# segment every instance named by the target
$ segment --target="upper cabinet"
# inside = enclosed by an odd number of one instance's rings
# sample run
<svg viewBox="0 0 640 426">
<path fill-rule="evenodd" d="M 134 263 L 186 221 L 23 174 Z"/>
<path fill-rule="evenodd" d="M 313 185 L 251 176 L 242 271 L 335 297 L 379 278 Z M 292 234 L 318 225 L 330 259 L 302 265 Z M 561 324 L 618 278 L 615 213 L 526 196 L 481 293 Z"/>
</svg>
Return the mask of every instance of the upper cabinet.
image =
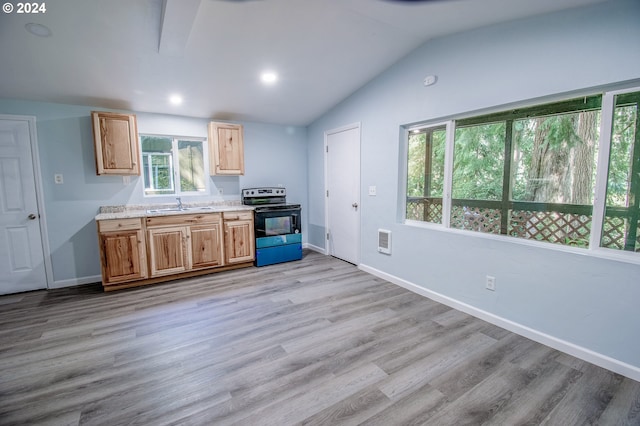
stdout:
<svg viewBox="0 0 640 426">
<path fill-rule="evenodd" d="M 107 112 L 95 112 L 91 112 L 95 145 L 96 163 L 97 174 L 132 175 L 140 175 L 138 140 L 136 118 L 135 114 L 123 114 Z"/>
<path fill-rule="evenodd" d="M 244 175 L 244 158 L 243 135 L 243 129 L 242 125 L 226 123 L 210 122 L 208 128 L 210 148 L 210 173 L 213 175 Z"/>
</svg>

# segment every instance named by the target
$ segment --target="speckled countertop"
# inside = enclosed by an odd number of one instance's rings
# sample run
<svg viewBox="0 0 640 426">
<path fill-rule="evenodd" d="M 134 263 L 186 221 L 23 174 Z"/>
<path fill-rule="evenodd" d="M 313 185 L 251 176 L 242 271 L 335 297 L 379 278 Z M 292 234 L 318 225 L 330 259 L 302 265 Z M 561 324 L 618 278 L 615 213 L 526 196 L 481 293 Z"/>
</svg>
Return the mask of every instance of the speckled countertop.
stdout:
<svg viewBox="0 0 640 426">
<path fill-rule="evenodd" d="M 189 214 L 210 213 L 229 211 L 233 211 L 254 210 L 254 207 L 241 204 L 240 201 L 227 201 L 223 202 L 183 203 L 183 210 L 172 210 L 177 207 L 176 203 L 170 204 L 123 205 L 115 206 L 100 206 L 100 212 L 94 219 L 99 220 L 120 219 L 159 216 Z"/>
</svg>

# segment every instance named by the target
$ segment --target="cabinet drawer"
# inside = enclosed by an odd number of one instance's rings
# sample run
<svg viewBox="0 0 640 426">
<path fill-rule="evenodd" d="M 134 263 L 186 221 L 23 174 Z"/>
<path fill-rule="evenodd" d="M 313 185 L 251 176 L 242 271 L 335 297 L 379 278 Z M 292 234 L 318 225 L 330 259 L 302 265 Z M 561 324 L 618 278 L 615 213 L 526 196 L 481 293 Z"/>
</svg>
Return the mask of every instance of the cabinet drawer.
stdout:
<svg viewBox="0 0 640 426">
<path fill-rule="evenodd" d="M 204 214 L 187 214 L 163 216 L 146 217 L 146 223 L 148 227 L 159 226 L 191 225 L 196 224 L 215 223 L 220 221 L 220 213 L 208 213 Z"/>
<path fill-rule="evenodd" d="M 98 228 L 100 233 L 128 230 L 134 230 L 142 228 L 142 223 L 140 218 L 131 218 L 129 219 L 122 219 L 104 220 L 98 221 Z"/>
<path fill-rule="evenodd" d="M 236 211 L 232 212 L 225 212 L 223 213 L 223 217 L 225 221 L 234 220 L 253 220 L 254 214 L 253 216 L 253 211 Z"/>
</svg>

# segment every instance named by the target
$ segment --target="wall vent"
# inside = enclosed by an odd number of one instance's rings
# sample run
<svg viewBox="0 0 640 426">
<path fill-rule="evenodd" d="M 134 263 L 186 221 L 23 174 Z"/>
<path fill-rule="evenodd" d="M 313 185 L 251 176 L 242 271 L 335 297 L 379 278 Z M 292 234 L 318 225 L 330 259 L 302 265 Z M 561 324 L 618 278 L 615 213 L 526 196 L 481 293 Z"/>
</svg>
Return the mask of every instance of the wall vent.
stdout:
<svg viewBox="0 0 640 426">
<path fill-rule="evenodd" d="M 378 252 L 386 254 L 391 254 L 391 231 L 382 229 L 378 229 Z"/>
</svg>

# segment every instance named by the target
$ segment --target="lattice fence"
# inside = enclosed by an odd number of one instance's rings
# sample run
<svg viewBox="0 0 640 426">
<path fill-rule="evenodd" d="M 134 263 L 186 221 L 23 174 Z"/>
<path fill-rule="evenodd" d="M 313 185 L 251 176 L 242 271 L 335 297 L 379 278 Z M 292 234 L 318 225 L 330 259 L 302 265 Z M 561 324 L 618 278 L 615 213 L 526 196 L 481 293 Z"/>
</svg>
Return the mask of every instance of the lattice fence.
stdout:
<svg viewBox="0 0 640 426">
<path fill-rule="evenodd" d="M 627 225 L 627 221 L 623 218 L 619 217 L 612 217 L 606 216 L 604 222 L 602 237 L 602 246 L 604 247 L 616 249 L 620 250 L 624 249 Z"/>
<path fill-rule="evenodd" d="M 451 221 L 451 227 L 453 228 L 470 230 L 487 233 L 500 234 L 501 224 L 501 211 L 498 209 L 480 207 L 452 206 Z"/>
<path fill-rule="evenodd" d="M 630 228 L 628 220 L 622 217 L 618 217 L 606 216 L 604 220 L 602 239 L 602 247 L 604 247 L 621 250 L 625 249 L 625 240 Z M 639 221 L 636 233 L 636 240 L 634 250 L 636 252 L 640 251 L 640 223 Z"/>
<path fill-rule="evenodd" d="M 515 237 L 580 247 L 588 247 L 592 221 L 592 216 L 587 214 L 573 213 L 564 213 L 552 211 L 517 210 L 509 210 L 507 234 Z M 501 234 L 501 210 L 496 208 L 459 206 L 453 205 L 452 210 L 450 227 L 455 228 L 497 234 Z M 442 223 L 442 199 L 414 199 L 407 201 L 407 219 L 436 223 Z M 628 220 L 622 217 L 605 216 L 602 238 L 602 247 L 620 250 L 625 250 L 625 239 L 629 230 Z M 635 251 L 640 251 L 640 223 L 638 223 L 637 237 Z"/>
<path fill-rule="evenodd" d="M 407 206 L 406 219 L 422 221 L 433 223 L 442 223 L 442 200 L 407 200 Z"/>
<path fill-rule="evenodd" d="M 511 210 L 509 219 L 508 230 L 509 235 L 523 238 L 575 246 L 588 247 L 591 224 L 591 216 L 571 213 L 563 213 L 548 211 L 533 211 Z"/>
</svg>

